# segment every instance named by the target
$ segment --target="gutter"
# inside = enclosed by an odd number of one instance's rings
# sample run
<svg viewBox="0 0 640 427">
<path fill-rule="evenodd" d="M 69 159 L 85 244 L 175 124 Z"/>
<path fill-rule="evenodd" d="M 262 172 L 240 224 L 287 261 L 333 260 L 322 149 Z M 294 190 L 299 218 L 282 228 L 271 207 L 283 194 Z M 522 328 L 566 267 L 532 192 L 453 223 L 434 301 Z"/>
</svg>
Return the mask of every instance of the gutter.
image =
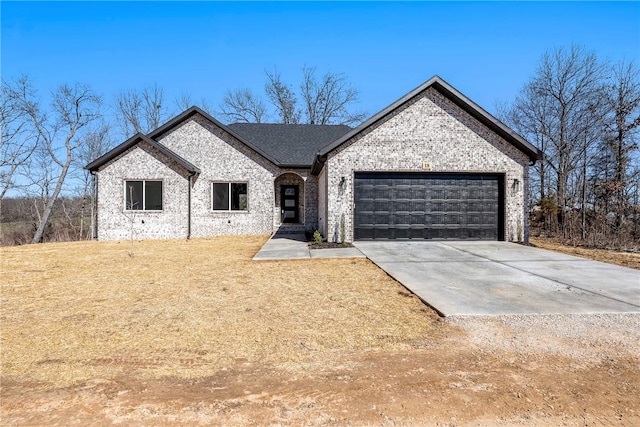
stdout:
<svg viewBox="0 0 640 427">
<path fill-rule="evenodd" d="M 311 170 L 311 174 L 314 175 L 318 175 L 321 171 L 323 166 L 327 159 L 327 155 L 326 154 L 322 155 L 319 153 L 317 153 L 313 164 Z"/>
</svg>

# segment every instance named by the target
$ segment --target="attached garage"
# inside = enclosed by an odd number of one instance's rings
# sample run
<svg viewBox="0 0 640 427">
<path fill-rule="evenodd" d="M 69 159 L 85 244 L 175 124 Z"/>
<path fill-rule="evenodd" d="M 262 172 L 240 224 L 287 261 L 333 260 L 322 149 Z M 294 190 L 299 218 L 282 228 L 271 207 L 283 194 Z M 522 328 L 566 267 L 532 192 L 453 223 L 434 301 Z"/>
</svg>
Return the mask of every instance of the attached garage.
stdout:
<svg viewBox="0 0 640 427">
<path fill-rule="evenodd" d="M 500 240 L 526 242 L 528 238 L 528 197 L 529 167 L 543 155 L 540 151 L 447 83 L 435 76 L 318 152 L 312 173 L 318 176 L 321 187 L 319 202 L 319 230 L 329 241 L 386 239 L 475 240 Z"/>
<path fill-rule="evenodd" d="M 467 240 L 504 240 L 504 175 L 500 174 L 403 173 L 385 172 L 361 173 L 354 175 L 354 239 L 359 240 L 384 239 L 444 239 Z"/>
</svg>

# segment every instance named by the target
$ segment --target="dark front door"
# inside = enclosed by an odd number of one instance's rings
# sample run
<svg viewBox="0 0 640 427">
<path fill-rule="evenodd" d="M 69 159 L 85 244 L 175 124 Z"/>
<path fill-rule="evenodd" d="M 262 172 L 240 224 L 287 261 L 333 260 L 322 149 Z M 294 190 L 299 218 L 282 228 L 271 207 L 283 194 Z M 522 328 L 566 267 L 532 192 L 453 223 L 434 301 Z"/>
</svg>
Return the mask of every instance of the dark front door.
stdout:
<svg viewBox="0 0 640 427">
<path fill-rule="evenodd" d="M 295 223 L 299 222 L 299 217 L 298 210 L 299 205 L 298 200 L 298 185 L 282 185 L 281 188 L 281 206 L 282 222 L 287 223 Z"/>
</svg>

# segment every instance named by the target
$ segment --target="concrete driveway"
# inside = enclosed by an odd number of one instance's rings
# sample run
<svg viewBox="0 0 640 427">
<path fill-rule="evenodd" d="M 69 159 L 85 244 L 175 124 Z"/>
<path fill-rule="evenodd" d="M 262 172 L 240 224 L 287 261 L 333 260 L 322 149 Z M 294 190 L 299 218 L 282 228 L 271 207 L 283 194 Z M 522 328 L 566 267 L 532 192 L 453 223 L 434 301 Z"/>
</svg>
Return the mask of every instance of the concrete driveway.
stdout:
<svg viewBox="0 0 640 427">
<path fill-rule="evenodd" d="M 373 262 L 443 315 L 564 314 L 604 313 L 640 313 L 640 271 L 507 242 L 390 242 L 364 241 L 355 243 L 356 247 Z"/>
</svg>

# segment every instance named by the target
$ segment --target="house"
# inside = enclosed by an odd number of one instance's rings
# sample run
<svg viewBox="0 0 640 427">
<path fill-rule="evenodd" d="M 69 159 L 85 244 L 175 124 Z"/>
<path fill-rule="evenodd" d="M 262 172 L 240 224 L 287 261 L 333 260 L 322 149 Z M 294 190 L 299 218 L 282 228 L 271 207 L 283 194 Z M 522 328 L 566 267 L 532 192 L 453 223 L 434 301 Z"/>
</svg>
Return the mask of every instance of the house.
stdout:
<svg viewBox="0 0 640 427">
<path fill-rule="evenodd" d="M 528 240 L 528 167 L 541 157 L 541 152 L 439 77 L 435 76 L 353 129 L 346 126 L 259 124 L 240 123 L 224 125 L 197 107 L 192 107 L 149 134 L 137 134 L 85 167 L 95 175 L 97 188 L 97 235 L 100 240 L 128 239 L 132 230 L 136 239 L 159 239 L 271 233 L 282 226 L 292 230 L 319 230 L 330 241 L 369 239 L 480 239 L 513 241 Z"/>
</svg>

